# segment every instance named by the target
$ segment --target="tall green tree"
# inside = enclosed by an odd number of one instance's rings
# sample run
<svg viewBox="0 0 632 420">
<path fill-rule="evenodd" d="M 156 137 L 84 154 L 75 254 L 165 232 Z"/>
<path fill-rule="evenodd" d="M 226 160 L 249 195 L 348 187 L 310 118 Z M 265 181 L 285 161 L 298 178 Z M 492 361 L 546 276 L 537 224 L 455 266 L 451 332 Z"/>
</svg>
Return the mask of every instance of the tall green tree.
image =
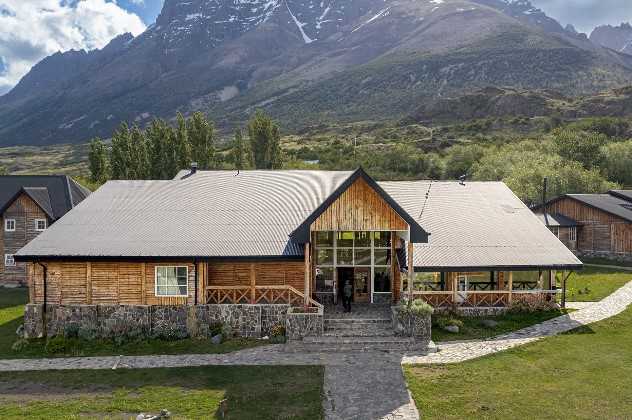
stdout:
<svg viewBox="0 0 632 420">
<path fill-rule="evenodd" d="M 632 140 L 628 140 L 628 141 L 609 144 L 603 148 L 603 155 L 602 172 L 607 176 L 609 180 L 619 183 L 627 187 L 632 187 Z"/>
<path fill-rule="evenodd" d="M 100 138 L 95 138 L 90 142 L 89 157 L 88 155 L 89 161 L 90 178 L 91 182 L 99 185 L 105 182 L 109 177 L 109 171 L 108 156 L 106 148 Z"/>
<path fill-rule="evenodd" d="M 245 166 L 247 158 L 247 151 L 243 140 L 242 129 L 236 129 L 234 134 L 233 153 L 233 162 L 237 170 L 242 170 Z"/>
<path fill-rule="evenodd" d="M 603 157 L 602 152 L 602 147 L 609 141 L 606 135 L 592 131 L 584 131 L 568 129 L 556 129 L 553 133 L 553 140 L 557 153 L 562 157 L 568 160 L 580 162 L 585 168 L 589 169 L 600 166 Z"/>
<path fill-rule="evenodd" d="M 485 153 L 485 149 L 482 145 L 475 144 L 469 145 L 456 145 L 448 149 L 446 157 L 444 178 L 449 179 L 456 179 L 463 175 L 470 175 L 472 170 L 472 166 L 482 158 Z"/>
<path fill-rule="evenodd" d="M 279 169 L 282 165 L 282 157 L 280 145 L 280 131 L 278 125 L 267 115 L 261 110 L 257 110 L 248 123 L 248 130 L 250 146 L 252 153 L 254 166 L 258 169 Z"/>
<path fill-rule="evenodd" d="M 130 175 L 131 171 L 131 133 L 128 124 L 123 122 L 113 134 L 112 139 L 112 144 L 110 156 L 110 161 L 111 175 L 113 179 L 131 179 Z"/>
<path fill-rule="evenodd" d="M 151 166 L 150 164 L 148 143 L 145 134 L 138 126 L 134 125 L 131 130 L 130 137 L 130 156 L 129 160 L 131 165 L 129 171 L 129 179 L 146 179 L 150 178 Z"/>
<path fill-rule="evenodd" d="M 201 169 L 213 169 L 215 166 L 214 128 L 212 122 L 209 122 L 202 112 L 196 112 L 187 122 L 187 134 L 191 150 L 191 159 L 197 163 Z"/>
<path fill-rule="evenodd" d="M 177 159 L 177 164 L 178 170 L 188 168 L 191 162 L 191 152 L 190 143 L 188 138 L 187 123 L 183 115 L 178 111 L 176 119 L 177 121 L 175 131 L 175 147 Z"/>
</svg>

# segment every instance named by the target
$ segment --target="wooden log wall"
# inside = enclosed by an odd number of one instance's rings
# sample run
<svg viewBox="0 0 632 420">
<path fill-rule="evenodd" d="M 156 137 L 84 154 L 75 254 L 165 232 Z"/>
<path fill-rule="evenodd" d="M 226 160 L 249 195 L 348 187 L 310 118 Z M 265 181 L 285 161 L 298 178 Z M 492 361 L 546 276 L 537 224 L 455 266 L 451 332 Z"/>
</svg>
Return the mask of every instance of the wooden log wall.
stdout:
<svg viewBox="0 0 632 420">
<path fill-rule="evenodd" d="M 214 261 L 208 263 L 208 286 L 251 286 L 251 270 L 254 269 L 254 281 L 257 286 L 282 285 L 289 285 L 304 293 L 305 285 L 305 261 L 300 261 L 280 261 L 268 262 L 254 261 L 224 262 Z"/>
<path fill-rule="evenodd" d="M 311 231 L 351 231 L 374 230 L 396 230 L 403 231 L 408 230 L 408 225 L 375 190 L 368 185 L 361 177 L 356 181 L 333 202 L 313 223 L 311 227 Z"/>
<path fill-rule="evenodd" d="M 172 305 L 193 304 L 195 289 L 195 268 L 192 262 L 183 261 L 175 262 L 149 262 L 145 263 L 135 262 L 58 262 L 41 262 L 48 267 L 47 285 L 47 303 L 56 304 L 127 304 Z M 188 266 L 188 297 L 164 297 L 155 295 L 155 271 L 157 266 Z M 44 303 L 44 294 L 43 269 L 39 264 L 28 263 L 30 299 L 31 303 Z"/>
<path fill-rule="evenodd" d="M 0 231 L 0 285 L 5 284 L 15 285 L 27 283 L 27 271 L 26 264 L 17 262 L 15 266 L 9 267 L 4 267 L 5 254 L 14 254 L 21 248 L 37 236 L 40 232 L 35 229 L 35 219 L 43 219 L 47 220 L 47 225 L 51 222 L 45 212 L 26 194 L 21 194 L 5 211 L 1 218 Z M 5 219 L 14 219 L 16 222 L 16 230 L 13 232 L 5 232 Z"/>
</svg>

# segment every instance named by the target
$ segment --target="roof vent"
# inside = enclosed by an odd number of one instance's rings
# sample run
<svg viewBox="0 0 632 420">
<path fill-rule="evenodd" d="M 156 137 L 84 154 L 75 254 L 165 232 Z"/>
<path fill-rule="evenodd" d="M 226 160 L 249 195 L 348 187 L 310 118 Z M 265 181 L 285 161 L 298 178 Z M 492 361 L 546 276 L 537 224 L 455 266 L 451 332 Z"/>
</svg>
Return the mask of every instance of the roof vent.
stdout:
<svg viewBox="0 0 632 420">
<path fill-rule="evenodd" d="M 198 168 L 198 163 L 196 162 L 192 162 L 190 166 L 190 174 L 195 174 L 197 172 Z"/>
</svg>

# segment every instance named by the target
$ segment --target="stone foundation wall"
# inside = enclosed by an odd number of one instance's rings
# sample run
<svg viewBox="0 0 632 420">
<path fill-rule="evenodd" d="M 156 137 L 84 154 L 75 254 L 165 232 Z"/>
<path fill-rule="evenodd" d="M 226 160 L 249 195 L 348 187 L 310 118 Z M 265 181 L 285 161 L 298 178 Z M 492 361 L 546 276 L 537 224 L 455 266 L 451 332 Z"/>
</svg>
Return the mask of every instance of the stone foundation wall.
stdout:
<svg viewBox="0 0 632 420">
<path fill-rule="evenodd" d="M 374 293 L 373 296 L 373 303 L 378 304 L 391 304 L 392 302 L 392 293 Z"/>
<path fill-rule="evenodd" d="M 42 304 L 28 304 L 25 309 L 24 320 L 25 338 L 40 338 L 45 335 L 50 337 L 60 334 L 70 334 L 96 338 L 111 338 L 119 336 L 160 338 L 167 339 L 179 339 L 188 337 L 207 336 L 210 326 L 215 323 L 227 324 L 234 334 L 243 337 L 258 337 L 268 334 L 271 328 L 277 324 L 285 325 L 289 306 L 285 304 L 161 306 L 131 305 L 47 305 L 45 317 Z"/>
<path fill-rule="evenodd" d="M 286 325 L 286 335 L 288 340 L 301 340 L 305 337 L 310 336 L 319 336 L 324 334 L 324 317 L 323 308 L 319 307 L 317 312 L 311 313 L 306 313 L 294 312 L 294 308 L 289 308 L 287 312 Z"/>
<path fill-rule="evenodd" d="M 393 328 L 397 335 L 408 337 L 413 337 L 417 343 L 418 342 L 425 346 L 429 344 L 431 340 L 431 329 L 432 327 L 431 314 L 427 314 L 418 316 L 401 313 L 397 306 L 392 306 L 392 316 Z"/>
</svg>

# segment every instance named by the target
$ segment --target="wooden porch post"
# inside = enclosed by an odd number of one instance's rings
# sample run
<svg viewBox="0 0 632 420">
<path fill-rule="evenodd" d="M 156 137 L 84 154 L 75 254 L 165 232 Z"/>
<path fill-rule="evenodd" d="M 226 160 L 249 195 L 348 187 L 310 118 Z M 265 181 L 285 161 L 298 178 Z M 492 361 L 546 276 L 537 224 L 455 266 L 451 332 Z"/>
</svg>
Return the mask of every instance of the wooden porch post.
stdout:
<svg viewBox="0 0 632 420">
<path fill-rule="evenodd" d="M 305 273 L 304 284 L 304 305 L 307 306 L 309 305 L 310 295 L 311 264 L 310 247 L 310 242 L 306 242 L 304 250 L 304 265 L 305 263 L 304 269 Z"/>
<path fill-rule="evenodd" d="M 396 261 L 396 248 L 395 243 L 396 237 L 395 232 L 391 232 L 391 265 L 390 270 L 391 282 L 392 302 L 395 302 L 399 298 L 398 293 L 399 295 L 399 284 L 398 287 L 395 287 Z"/>
<path fill-rule="evenodd" d="M 413 249 L 414 249 L 412 241 L 408 240 L 408 279 L 407 286 L 408 298 L 410 302 L 413 297 L 413 292 L 412 284 L 414 280 L 414 270 Z"/>
<path fill-rule="evenodd" d="M 87 262 L 86 265 L 86 303 L 88 304 L 92 304 L 92 292 L 91 271 L 91 262 Z"/>
<path fill-rule="evenodd" d="M 256 282 L 256 278 L 255 263 L 251 263 L 250 266 L 250 304 L 254 304 L 256 300 L 256 288 L 255 290 Z"/>
<path fill-rule="evenodd" d="M 513 271 L 509 271 L 509 277 L 508 284 L 509 292 L 509 296 L 508 300 L 510 304 L 512 303 L 513 285 Z"/>
</svg>

